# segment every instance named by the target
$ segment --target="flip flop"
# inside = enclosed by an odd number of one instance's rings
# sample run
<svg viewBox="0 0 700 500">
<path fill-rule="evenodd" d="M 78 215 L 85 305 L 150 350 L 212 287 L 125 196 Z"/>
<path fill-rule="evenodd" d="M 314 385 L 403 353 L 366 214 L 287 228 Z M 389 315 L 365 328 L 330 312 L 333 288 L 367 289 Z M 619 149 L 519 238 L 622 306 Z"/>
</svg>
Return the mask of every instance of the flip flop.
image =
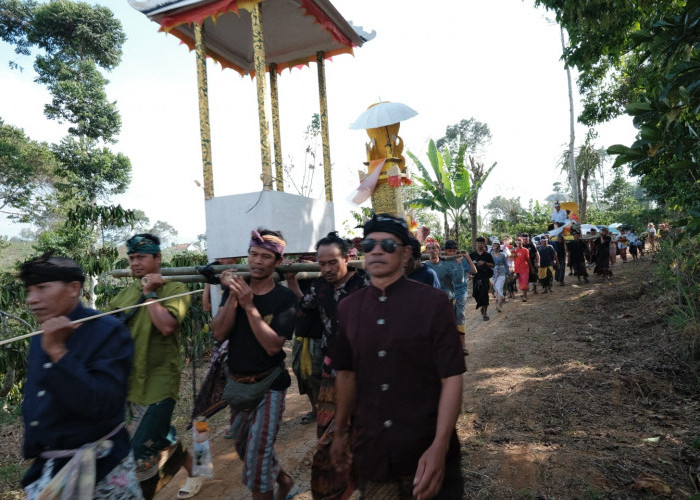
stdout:
<svg viewBox="0 0 700 500">
<path fill-rule="evenodd" d="M 180 489 L 177 494 L 177 499 L 185 499 L 190 498 L 196 495 L 200 492 L 202 485 L 206 478 L 199 476 L 195 477 L 187 477 L 186 483 Z"/>
<path fill-rule="evenodd" d="M 279 498 L 277 493 L 274 494 L 274 500 L 289 500 L 293 500 L 294 497 L 300 493 L 300 489 L 298 485 L 294 484 L 290 490 L 284 498 L 284 499 Z"/>
</svg>

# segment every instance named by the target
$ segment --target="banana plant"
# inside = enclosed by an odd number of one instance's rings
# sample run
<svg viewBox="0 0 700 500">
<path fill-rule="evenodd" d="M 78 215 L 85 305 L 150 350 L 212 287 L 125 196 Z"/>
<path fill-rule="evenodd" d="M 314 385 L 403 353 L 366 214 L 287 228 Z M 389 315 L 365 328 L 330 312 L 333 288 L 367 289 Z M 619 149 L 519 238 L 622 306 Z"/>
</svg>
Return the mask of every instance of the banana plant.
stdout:
<svg viewBox="0 0 700 500">
<path fill-rule="evenodd" d="M 408 151 L 408 156 L 413 160 L 421 175 L 413 179 L 421 187 L 419 196 L 407 202 L 414 207 L 424 207 L 443 213 L 445 237 L 449 236 L 449 220 L 453 222 L 455 230 L 455 239 L 459 240 L 459 220 L 463 218 L 468 209 L 469 201 L 477 195 L 496 163 L 486 170 L 478 181 L 474 182 L 473 176 L 465 164 L 464 159 L 467 145 L 462 145 L 454 162 L 448 148 L 441 153 L 436 147 L 432 138 L 429 143 L 427 155 L 432 173 L 423 164 L 412 152 Z M 474 219 L 471 224 L 477 224 Z"/>
</svg>

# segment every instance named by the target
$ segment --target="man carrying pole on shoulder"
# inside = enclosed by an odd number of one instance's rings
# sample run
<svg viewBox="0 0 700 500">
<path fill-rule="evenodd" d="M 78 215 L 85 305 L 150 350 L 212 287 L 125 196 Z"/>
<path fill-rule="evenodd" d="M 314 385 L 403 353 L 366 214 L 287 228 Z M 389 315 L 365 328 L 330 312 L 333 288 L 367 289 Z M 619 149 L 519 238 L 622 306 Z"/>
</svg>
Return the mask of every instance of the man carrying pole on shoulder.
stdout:
<svg viewBox="0 0 700 500">
<path fill-rule="evenodd" d="M 321 386 L 318 403 L 317 426 L 317 435 L 320 440 L 313 458 L 311 476 L 311 485 L 313 497 L 327 499 L 346 498 L 354 490 L 354 484 L 348 470 L 346 474 L 337 474 L 332 467 L 328 456 L 332 437 L 336 427 L 331 425 L 334 421 L 336 409 L 335 373 L 332 367 L 332 355 L 337 337 L 336 315 L 337 305 L 353 293 L 369 285 L 369 278 L 364 270 L 349 267 L 351 245 L 349 241 L 340 238 L 337 232 L 332 232 L 317 242 L 318 263 L 322 276 L 312 282 L 309 292 L 303 296 L 294 274 L 286 275 L 289 287 L 300 299 L 301 314 L 319 313 L 324 327 L 324 333 L 321 345 L 324 357 Z"/>
<path fill-rule="evenodd" d="M 283 348 L 285 341 L 292 338 L 296 319 L 297 298 L 293 292 L 274 281 L 273 276 L 276 267 L 281 263 L 286 243 L 279 232 L 261 229 L 252 231 L 248 250 L 249 284 L 240 276 L 228 273 L 222 276 L 222 285 L 227 285 L 222 304 L 212 322 L 213 337 L 219 341 L 229 340 L 228 361 L 229 375 L 223 396 L 233 410 L 230 432 L 238 454 L 243 462 L 242 481 L 251 491 L 253 500 L 272 500 L 276 482 L 279 487 L 275 498 L 284 499 L 298 489 L 290 475 L 281 468 L 274 446 L 285 407 L 286 391 L 292 381 L 284 364 L 285 354 Z"/>
<path fill-rule="evenodd" d="M 455 427 L 461 406 L 462 380 L 465 364 L 451 302 L 445 294 L 429 286 L 404 277 L 404 266 L 411 253 L 408 228 L 404 220 L 385 214 L 375 216 L 365 224 L 363 246 L 365 266 L 371 277 L 371 286 L 356 291 L 339 305 L 337 314 L 339 331 L 333 361 L 337 374 L 337 406 L 336 420 L 339 425 L 332 444 L 331 458 L 338 469 L 348 468 L 350 459 L 346 447 L 351 434 L 350 422 L 352 417 L 352 459 L 363 496 L 367 500 L 394 498 L 416 498 L 420 500 L 436 498 L 462 498 L 464 486 L 460 468 L 460 449 Z"/>
<path fill-rule="evenodd" d="M 159 238 L 151 234 L 136 234 L 126 242 L 130 267 L 135 280 L 118 294 L 108 306 L 112 310 L 143 303 L 147 305 L 123 312 L 118 316 L 130 330 L 134 343 L 134 363 L 129 381 L 129 390 L 127 396 L 131 444 L 144 497 L 150 499 L 184 466 L 191 477 L 192 457 L 177 439 L 171 420 L 178 394 L 182 367 L 179 348 L 179 328 L 187 313 L 190 303 L 188 295 L 160 302 L 154 300 L 187 292 L 185 284 L 177 282 L 165 282 L 160 272 L 162 258 Z M 178 493 L 178 498 L 188 498 L 198 493 L 204 478 L 189 477 L 186 484 Z"/>
<path fill-rule="evenodd" d="M 48 498 L 142 499 L 141 492 L 135 472 L 135 463 L 129 447 L 129 436 L 124 427 L 124 408 L 127 391 L 127 382 L 133 359 L 133 343 L 128 331 L 120 322 L 109 316 L 96 318 L 79 324 L 74 322 L 96 315 L 97 311 L 85 308 L 79 301 L 85 277 L 82 270 L 74 260 L 46 254 L 22 264 L 19 276 L 26 289 L 26 303 L 40 324 L 42 332 L 31 339 L 22 409 L 25 426 L 23 450 L 25 458 L 34 458 L 22 481 L 27 499 L 33 500 L 44 494 Z"/>
</svg>

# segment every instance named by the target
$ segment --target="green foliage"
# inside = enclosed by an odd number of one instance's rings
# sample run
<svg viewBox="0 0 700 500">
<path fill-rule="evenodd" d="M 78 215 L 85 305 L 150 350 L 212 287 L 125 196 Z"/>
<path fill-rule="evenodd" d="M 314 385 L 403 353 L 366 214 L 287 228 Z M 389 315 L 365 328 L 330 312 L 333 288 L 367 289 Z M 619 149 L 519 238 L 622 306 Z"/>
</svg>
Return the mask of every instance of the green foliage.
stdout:
<svg viewBox="0 0 700 500">
<path fill-rule="evenodd" d="M 466 145 L 461 146 L 457 161 L 453 162 L 448 148 L 442 153 L 438 151 L 434 141 L 430 140 L 427 154 L 432 170 L 432 175 L 418 158 L 410 150 L 407 154 L 411 158 L 421 174 L 421 176 L 414 179 L 420 188 L 419 195 L 408 202 L 410 206 L 423 207 L 443 213 L 447 222 L 448 216 L 456 226 L 456 237 L 459 238 L 459 221 L 463 216 L 470 200 L 477 195 L 483 184 L 494 167 L 495 163 L 491 166 L 477 182 L 473 182 L 469 171 L 464 163 L 464 153 L 466 149 Z M 449 233 L 446 223 L 445 234 Z"/>
<path fill-rule="evenodd" d="M 700 246 L 700 236 L 680 238 L 676 233 L 679 229 L 673 229 L 668 237 L 660 240 L 661 249 L 656 255 L 656 259 L 659 263 L 656 270 L 657 276 L 662 279 L 662 287 L 676 290 L 676 299 L 669 316 L 669 322 L 674 333 L 679 335 L 681 342 L 681 362 L 694 376 L 700 388 L 700 254 L 698 250 Z M 676 244 L 670 243 L 675 239 Z"/>
<path fill-rule="evenodd" d="M 457 124 L 446 127 L 445 135 L 436 141 L 436 148 L 441 151 L 448 149 L 452 151 L 460 151 L 465 145 L 464 154 L 471 155 L 480 155 L 485 147 L 489 144 L 492 138 L 490 130 L 487 124 L 478 121 L 473 118 L 463 119 Z"/>
<path fill-rule="evenodd" d="M 38 74 L 37 82 L 46 85 L 52 96 L 52 102 L 44 107 L 46 118 L 76 124 L 68 129 L 71 135 L 88 138 L 93 140 L 102 139 L 111 142 L 120 131 L 121 121 L 115 102 L 108 102 L 105 87 L 107 80 L 100 74 L 93 60 L 82 60 L 66 62 L 61 54 L 53 56 L 38 56 L 34 67 Z"/>
<path fill-rule="evenodd" d="M 36 210 L 39 199 L 38 194 L 52 176 L 57 162 L 47 144 L 31 140 L 25 135 L 23 130 L 4 123 L 0 118 L 0 210 L 11 218 L 20 220 L 25 219 L 32 212 Z"/>
<path fill-rule="evenodd" d="M 58 172 L 62 179 L 54 184 L 62 195 L 85 200 L 89 202 L 105 199 L 112 195 L 123 193 L 130 183 L 131 165 L 129 159 L 121 153 L 115 155 L 108 148 L 98 147 L 95 140 L 84 137 L 77 139 L 70 137 L 65 137 L 60 144 L 54 146 L 53 150 L 61 166 Z"/>
<path fill-rule="evenodd" d="M 65 0 L 55 0 L 45 4 L 36 5 L 33 1 L 24 3 L 33 7 L 26 32 L 26 38 L 28 42 L 37 46 L 50 54 L 59 54 L 65 59 L 90 59 L 103 68 L 110 70 L 119 64 L 122 53 L 121 48 L 126 39 L 121 23 L 108 7 L 92 6 L 88 3 Z"/>
<path fill-rule="evenodd" d="M 687 220 L 686 236 L 697 234 L 694 228 L 700 228 L 700 222 L 695 223 L 690 212 L 700 210 L 700 175 L 698 130 L 700 125 L 700 56 L 697 50 L 700 43 L 700 0 L 655 0 L 647 2 L 579 2 L 575 0 L 535 0 L 536 5 L 544 5 L 556 13 L 557 20 L 569 33 L 572 47 L 564 55 L 569 64 L 576 65 L 581 72 L 579 86 L 586 94 L 587 108 L 580 120 L 591 123 L 608 119 L 624 110 L 633 120 L 639 131 L 637 139 L 631 146 L 616 145 L 609 148 L 608 153 L 616 155 L 615 168 L 627 164 L 631 173 L 641 178 L 641 186 L 653 199 L 677 212 L 678 222 Z"/>
<path fill-rule="evenodd" d="M 24 303 L 25 297 L 24 288 L 16 278 L 14 272 L 0 272 L 0 339 L 7 339 L 28 333 L 36 328 L 36 323 L 29 310 Z M 28 353 L 29 339 L 24 339 L 0 347 L 0 397 L 4 398 L 5 403 L 12 407 L 20 404 L 22 395 L 21 390 L 26 370 L 26 361 Z"/>
</svg>

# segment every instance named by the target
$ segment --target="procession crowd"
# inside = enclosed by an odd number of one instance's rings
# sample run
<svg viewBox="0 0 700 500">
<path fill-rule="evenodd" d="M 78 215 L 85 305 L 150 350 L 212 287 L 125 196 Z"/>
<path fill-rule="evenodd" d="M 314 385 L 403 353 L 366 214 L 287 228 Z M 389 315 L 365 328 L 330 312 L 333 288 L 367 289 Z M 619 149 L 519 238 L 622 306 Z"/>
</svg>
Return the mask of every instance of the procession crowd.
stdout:
<svg viewBox="0 0 700 500">
<path fill-rule="evenodd" d="M 564 285 L 566 272 L 588 283 L 588 267 L 609 280 L 618 250 L 623 262 L 643 255 L 644 245 L 631 230 L 613 239 L 605 227 L 597 234 L 582 235 L 579 226 L 573 223 L 571 240 L 521 234 L 514 238 L 477 238 L 474 251 L 460 251 L 456 241 L 416 240 L 403 219 L 378 213 L 363 225 L 363 239 L 356 244 L 332 232 L 317 242 L 314 257 L 322 276 L 311 280 L 298 279 L 294 273 L 277 276 L 276 268 L 283 263 L 286 243 L 281 232 L 264 229 L 252 230 L 248 254 L 248 281 L 236 272 L 225 272 L 204 289 L 206 303 L 219 305 L 210 326 L 218 346 L 192 413 L 192 420 L 229 407 L 231 424 L 227 434 L 243 463 L 242 480 L 255 500 L 292 499 L 299 489 L 280 463 L 274 447 L 291 381 L 285 362 L 284 342 L 293 339 L 292 367 L 301 393 L 308 396 L 312 408 L 300 422 L 316 425 L 318 440 L 310 471 L 313 498 L 345 499 L 358 489 L 364 499 L 458 499 L 463 497 L 460 448 L 455 427 L 461 404 L 465 355 L 466 313 L 469 281 L 477 310 L 486 322 L 492 295 L 498 312 L 519 291 L 524 302 L 531 293 L 551 294 L 554 282 Z M 179 329 L 190 307 L 190 294 L 183 283 L 166 281 L 161 274 L 160 240 L 151 234 L 137 234 L 126 242 L 133 280 L 107 307 L 114 315 L 102 316 L 79 302 L 86 276 L 74 260 L 48 254 L 24 263 L 19 274 L 27 290 L 27 303 L 43 329 L 31 342 L 23 408 L 25 457 L 35 459 L 22 480 L 27 498 L 153 498 L 182 466 L 189 474 L 176 497 L 189 498 L 200 492 L 207 478 L 196 472 L 204 457 L 184 450 L 171 423 L 181 376 Z M 552 224 L 569 224 L 554 207 Z M 362 252 L 363 269 L 349 265 Z M 647 231 L 652 250 L 656 233 Z"/>
</svg>

